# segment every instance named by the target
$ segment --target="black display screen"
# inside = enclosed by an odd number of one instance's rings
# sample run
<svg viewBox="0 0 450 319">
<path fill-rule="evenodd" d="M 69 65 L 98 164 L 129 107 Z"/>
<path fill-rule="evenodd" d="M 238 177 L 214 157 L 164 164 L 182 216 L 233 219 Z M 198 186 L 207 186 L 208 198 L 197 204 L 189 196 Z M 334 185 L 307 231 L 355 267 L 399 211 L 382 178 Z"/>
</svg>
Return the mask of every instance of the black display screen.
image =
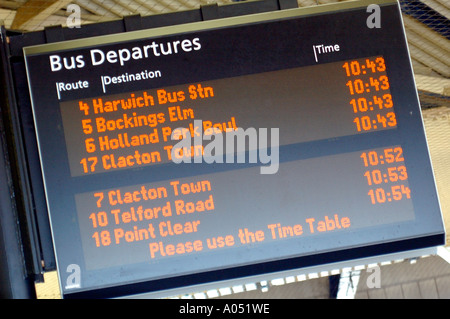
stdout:
<svg viewBox="0 0 450 319">
<path fill-rule="evenodd" d="M 62 291 L 66 297 L 88 292 L 127 285 L 129 294 L 166 289 L 301 267 L 370 256 L 382 245 L 385 253 L 443 244 L 444 230 L 412 72 L 398 5 L 380 0 L 381 28 L 369 26 L 367 6 L 324 6 L 324 12 L 313 12 L 303 9 L 193 24 L 184 27 L 137 31 L 123 35 L 25 48 L 25 56 L 47 201 Z M 410 239 L 420 239 L 420 245 L 410 243 Z"/>
</svg>

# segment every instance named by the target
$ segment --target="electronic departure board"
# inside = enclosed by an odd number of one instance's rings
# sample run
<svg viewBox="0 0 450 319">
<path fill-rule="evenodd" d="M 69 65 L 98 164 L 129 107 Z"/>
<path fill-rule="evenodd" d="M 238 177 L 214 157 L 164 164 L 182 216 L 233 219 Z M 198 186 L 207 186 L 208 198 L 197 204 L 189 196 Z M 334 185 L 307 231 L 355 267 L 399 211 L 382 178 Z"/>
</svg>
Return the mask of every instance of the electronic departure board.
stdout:
<svg viewBox="0 0 450 319">
<path fill-rule="evenodd" d="M 119 296 L 195 285 L 440 245 L 444 243 L 444 230 L 399 8 L 397 2 L 375 1 L 378 12 L 368 10 L 369 1 L 347 3 L 243 16 L 24 48 L 48 210 L 63 297 L 90 296 Z M 380 25 L 368 23 L 376 12 Z"/>
</svg>

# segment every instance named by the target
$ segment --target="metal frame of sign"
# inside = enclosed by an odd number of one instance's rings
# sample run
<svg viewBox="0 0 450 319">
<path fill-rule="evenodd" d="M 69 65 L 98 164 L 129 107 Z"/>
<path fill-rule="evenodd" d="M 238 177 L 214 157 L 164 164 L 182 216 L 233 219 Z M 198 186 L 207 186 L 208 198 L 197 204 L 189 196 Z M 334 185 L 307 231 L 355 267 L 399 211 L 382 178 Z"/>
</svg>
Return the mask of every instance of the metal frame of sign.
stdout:
<svg viewBox="0 0 450 319">
<path fill-rule="evenodd" d="M 312 267 L 335 267 L 338 263 L 361 262 L 361 258 L 382 259 L 393 253 L 417 254 L 443 244 L 445 235 L 415 88 L 398 3 L 386 0 L 352 2 L 242 16 L 27 47 L 24 51 L 48 208 L 62 291 L 65 298 L 90 297 L 119 297 L 153 292 L 166 294 L 195 286 L 221 285 L 225 282 L 241 282 L 263 276 L 270 278 Z M 156 96 L 158 87 L 183 92 L 183 84 L 198 83 L 198 90 L 207 85 L 218 90 L 225 90 L 227 78 L 263 84 L 265 79 L 301 78 L 301 74 L 309 74 L 312 82 L 320 84 L 321 78 L 314 75 L 319 72 L 335 80 L 328 84 L 331 92 L 340 80 L 334 99 L 348 105 L 349 115 L 342 117 L 354 132 L 340 131 L 346 124 L 334 129 L 333 122 L 324 121 L 324 130 L 292 133 L 290 138 L 280 137 L 280 168 L 289 167 L 293 172 L 270 182 L 297 185 L 290 177 L 306 161 L 333 176 L 339 186 L 339 173 L 329 168 L 334 164 L 353 175 L 356 169 L 344 165 L 360 163 L 356 176 L 361 177 L 365 196 L 349 197 L 349 202 L 363 197 L 367 204 L 357 204 L 369 212 L 386 212 L 381 218 L 367 212 L 364 222 L 351 204 L 341 202 L 336 210 L 348 207 L 351 216 L 335 214 L 322 202 L 327 216 L 302 214 L 302 226 L 284 215 L 278 224 L 268 209 L 260 215 L 267 225 L 266 232 L 246 229 L 264 225 L 247 223 L 234 225 L 222 218 L 224 229 L 239 228 L 239 235 L 229 236 L 229 248 L 223 253 L 214 253 L 215 262 L 200 254 L 198 266 L 196 256 L 177 257 L 175 263 L 193 264 L 184 268 L 166 261 L 165 256 L 175 253 L 164 246 L 166 242 L 150 243 L 151 266 L 146 265 L 123 243 L 113 259 L 107 250 L 114 232 L 117 246 L 124 241 L 125 224 L 136 218 L 119 214 L 114 208 L 123 199 L 111 198 L 119 193 L 136 194 L 135 187 L 151 189 L 168 180 L 188 183 L 198 176 L 205 180 L 214 175 L 213 188 L 222 185 L 228 173 L 244 184 L 244 179 L 259 180 L 251 171 L 255 166 L 238 166 L 239 171 L 218 165 L 174 166 L 169 163 L 131 168 L 140 160 L 122 154 L 93 153 L 97 158 L 90 171 L 86 158 L 76 157 L 84 147 L 91 154 L 90 123 L 110 119 L 103 106 L 99 107 L 101 99 L 132 91 L 132 99 L 140 94 Z M 196 74 L 190 81 L 183 77 L 165 78 L 151 85 L 149 92 L 143 83 L 130 83 L 106 88 L 103 76 L 137 70 L 137 64 L 121 55 L 147 43 L 157 57 L 162 55 L 148 43 L 153 40 L 180 45 L 180 56 L 187 60 L 185 74 Z M 286 39 L 304 25 L 308 31 L 319 22 L 339 23 L 339 16 L 348 24 L 349 31 L 341 29 L 320 38 L 291 41 L 301 58 L 289 52 L 289 46 L 280 40 L 279 55 L 264 53 L 256 57 L 254 66 L 237 34 L 252 35 L 272 27 L 287 32 Z M 223 55 L 237 67 L 217 66 L 213 76 L 200 66 L 201 58 L 189 54 L 194 50 L 211 57 L 219 51 L 213 49 L 215 38 L 236 40 L 245 60 L 239 64 L 237 58 Z M 148 230 L 139 230 L 140 224 L 128 234 L 128 241 L 171 236 L 183 240 L 196 240 L 183 233 L 197 232 L 191 222 L 212 227 L 214 221 L 202 216 L 198 221 L 187 221 L 182 231 L 160 223 L 159 236 L 149 224 Z M 369 15 L 365 9 L 373 3 L 381 9 L 381 14 L 390 17 L 384 29 L 364 26 Z M 271 235 L 273 240 L 309 232 L 327 234 L 286 241 L 287 245 L 264 241 Z M 99 206 L 106 193 L 109 198 L 108 214 L 92 213 L 94 200 Z M 179 66 L 173 49 L 161 67 L 166 71 Z M 219 216 L 220 204 L 227 199 L 223 192 L 214 194 L 214 216 Z M 86 144 L 75 140 L 77 129 L 72 123 L 83 123 Z M 334 197 L 324 197 L 331 202 L 340 196 L 350 196 L 355 190 L 342 186 Z M 372 38 L 351 37 L 352 30 L 361 25 L 368 29 L 360 34 L 374 34 Z M 110 240 L 103 241 L 102 233 L 88 227 L 106 226 L 115 220 L 116 228 L 104 228 Z M 241 242 L 238 262 L 230 263 L 238 236 Z M 263 193 L 268 205 L 272 197 L 265 195 L 261 186 L 253 193 L 247 186 L 248 198 Z M 292 194 L 287 197 L 291 204 L 284 209 L 294 212 L 298 196 Z M 69 82 L 73 73 L 78 86 L 74 89 L 57 85 Z M 348 235 L 328 235 L 338 228 L 350 228 Z M 94 62 L 93 49 L 103 50 L 103 60 Z M 121 265 L 120 260 L 127 250 L 132 266 Z M 111 158 L 124 158 L 127 166 L 123 170 Z M 97 149 L 106 147 L 105 137 L 98 137 Z M 93 109 L 90 100 L 101 114 L 87 119 Z M 267 51 L 275 37 L 269 39 L 260 49 Z M 314 119 L 316 109 L 310 109 L 303 115 Z M 288 123 L 294 108 L 288 108 L 284 121 Z M 314 194 L 306 185 L 302 190 L 312 199 Z M 297 174 L 299 179 L 308 175 L 306 167 Z M 78 282 L 76 271 L 80 271 L 86 284 Z M 316 119 L 336 116 L 321 112 Z M 93 167 L 101 161 L 103 170 L 96 171 Z M 126 148 L 125 136 L 116 142 Z M 236 110 L 237 120 L 247 118 Z M 340 242 L 340 246 L 332 247 L 326 242 Z M 254 240 L 264 242 L 252 249 Z M 244 208 L 250 205 L 237 196 Z M 395 41 L 389 38 L 385 30 L 391 31 Z M 290 222 L 291 227 L 283 229 L 281 224 Z M 315 207 L 305 198 L 305 207 Z M 141 53 L 132 57 L 145 61 Z M 248 115 L 248 124 L 257 117 Z M 120 119 L 120 126 L 131 115 Z M 102 75 L 100 84 L 95 70 Z M 135 112 L 133 122 L 142 113 Z M 156 267 L 153 276 L 148 267 Z M 145 177 L 152 175 L 150 185 Z M 248 42 L 257 47 L 261 42 Z M 87 70 L 86 80 L 80 76 Z M 301 248 L 317 244 L 313 249 Z M 192 249 L 186 242 L 184 250 Z M 168 103 L 161 98 L 159 105 Z M 173 267 L 173 275 L 166 271 Z M 313 176 L 304 180 L 315 181 Z M 272 66 L 268 59 L 276 60 Z M 292 103 L 292 98 L 282 102 Z M 219 234 L 206 232 L 207 236 Z M 278 192 L 274 187 L 270 194 Z"/>
</svg>

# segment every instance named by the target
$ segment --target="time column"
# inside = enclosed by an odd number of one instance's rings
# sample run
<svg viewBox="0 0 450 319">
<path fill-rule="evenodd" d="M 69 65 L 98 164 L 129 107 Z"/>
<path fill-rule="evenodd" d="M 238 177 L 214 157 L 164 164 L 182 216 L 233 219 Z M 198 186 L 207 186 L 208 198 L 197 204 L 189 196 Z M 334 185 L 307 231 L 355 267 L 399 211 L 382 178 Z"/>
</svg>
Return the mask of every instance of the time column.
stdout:
<svg viewBox="0 0 450 319">
<path fill-rule="evenodd" d="M 395 146 L 365 151 L 359 155 L 365 170 L 363 175 L 369 189 L 367 194 L 371 204 L 376 205 L 385 204 L 391 202 L 402 201 L 411 199 L 411 192 L 408 181 L 408 174 L 403 153 L 403 149 L 400 145 Z"/>
<path fill-rule="evenodd" d="M 350 98 L 349 104 L 354 116 L 353 121 L 355 130 L 359 133 L 395 128 L 397 125 L 396 115 L 394 111 L 394 105 L 390 89 L 390 85 L 388 77 L 386 73 L 386 66 L 384 58 L 380 56 L 365 58 L 345 62 L 342 67 L 348 79 L 346 84 Z"/>
</svg>

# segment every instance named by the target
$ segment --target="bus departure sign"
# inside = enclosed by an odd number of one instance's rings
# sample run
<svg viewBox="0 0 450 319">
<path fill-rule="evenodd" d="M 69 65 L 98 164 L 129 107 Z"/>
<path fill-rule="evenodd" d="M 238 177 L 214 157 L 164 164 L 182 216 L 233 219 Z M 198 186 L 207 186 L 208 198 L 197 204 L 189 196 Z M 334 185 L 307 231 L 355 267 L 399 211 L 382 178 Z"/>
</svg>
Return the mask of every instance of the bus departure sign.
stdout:
<svg viewBox="0 0 450 319">
<path fill-rule="evenodd" d="M 62 291 L 65 297 L 88 296 L 112 296 L 162 290 L 293 269 L 444 244 L 444 231 L 398 3 L 378 0 L 381 27 L 368 25 L 368 2 L 362 1 L 238 17 L 30 47 L 24 49 L 49 214 Z"/>
</svg>

